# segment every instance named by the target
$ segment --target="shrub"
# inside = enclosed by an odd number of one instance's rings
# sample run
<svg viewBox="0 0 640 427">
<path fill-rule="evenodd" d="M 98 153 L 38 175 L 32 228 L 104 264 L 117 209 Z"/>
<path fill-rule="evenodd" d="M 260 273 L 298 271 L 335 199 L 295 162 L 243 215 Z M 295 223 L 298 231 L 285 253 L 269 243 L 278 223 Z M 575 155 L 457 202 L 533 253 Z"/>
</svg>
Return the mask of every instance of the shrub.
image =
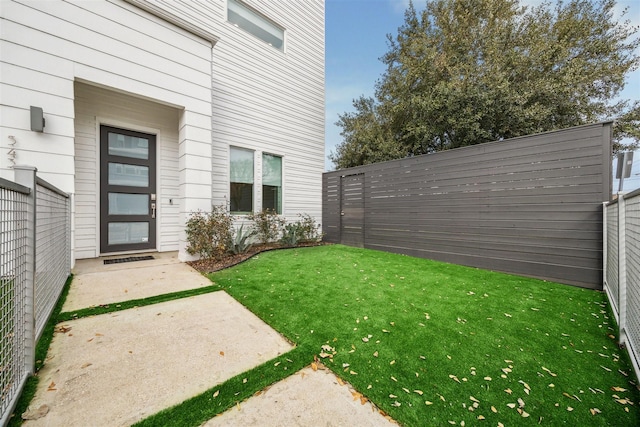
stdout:
<svg viewBox="0 0 640 427">
<path fill-rule="evenodd" d="M 244 223 L 240 228 L 236 230 L 235 234 L 231 240 L 229 245 L 230 249 L 233 254 L 243 254 L 247 252 L 252 245 L 252 244 L 249 240 L 252 236 L 256 234 L 255 230 L 250 230 L 244 231 L 243 229 Z"/>
<path fill-rule="evenodd" d="M 280 240 L 281 244 L 285 246 L 295 246 L 298 244 L 301 231 L 299 222 L 287 224 L 284 227 L 282 238 Z"/>
<path fill-rule="evenodd" d="M 317 224 L 314 218 L 308 214 L 299 214 L 300 219 L 294 224 L 298 224 L 300 235 L 300 241 L 305 242 L 317 242 L 322 239 L 322 235 L 319 230 L 321 224 Z"/>
<path fill-rule="evenodd" d="M 261 243 L 267 243 L 277 241 L 280 236 L 281 236 L 285 222 L 284 218 L 277 215 L 275 211 L 269 209 L 265 209 L 259 213 L 251 213 L 248 218 L 254 223 L 254 229 L 258 238 Z"/>
<path fill-rule="evenodd" d="M 227 251 L 228 244 L 233 238 L 232 218 L 224 205 L 213 206 L 211 212 L 205 212 L 199 211 L 191 213 L 189 218 L 186 223 L 187 252 L 192 255 L 197 255 L 201 258 L 212 258 L 217 259 L 222 257 Z"/>
<path fill-rule="evenodd" d="M 283 235 L 281 239 L 281 244 L 289 246 L 294 246 L 299 243 L 308 242 L 317 242 L 322 239 L 322 235 L 319 230 L 320 225 L 316 223 L 315 219 L 308 214 L 299 214 L 300 219 L 298 221 L 291 223 L 285 225 Z"/>
</svg>

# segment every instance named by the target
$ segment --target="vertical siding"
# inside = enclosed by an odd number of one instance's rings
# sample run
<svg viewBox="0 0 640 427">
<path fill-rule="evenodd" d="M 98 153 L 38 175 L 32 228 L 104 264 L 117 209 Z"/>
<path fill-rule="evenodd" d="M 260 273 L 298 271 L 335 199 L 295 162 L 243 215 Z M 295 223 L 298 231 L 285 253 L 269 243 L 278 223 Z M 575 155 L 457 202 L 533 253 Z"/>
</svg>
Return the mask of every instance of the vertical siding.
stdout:
<svg viewBox="0 0 640 427">
<path fill-rule="evenodd" d="M 595 288 L 602 287 L 602 202 L 609 199 L 611 184 L 610 171 L 611 123 L 578 127 L 542 134 L 343 170 L 325 174 L 327 183 L 334 177 L 362 173 L 365 177 L 365 247 L 403 253 L 450 262 L 543 278 Z M 335 219 L 326 216 L 322 221 L 336 223 Z M 326 191 L 324 203 L 333 203 L 328 198 L 330 192 Z M 325 213 L 337 211 L 332 208 L 325 208 Z"/>
<path fill-rule="evenodd" d="M 226 203 L 229 197 L 228 164 L 229 145 L 256 150 L 255 210 L 260 209 L 261 197 L 261 152 L 283 156 L 283 207 L 285 215 L 292 219 L 299 213 L 306 212 L 320 220 L 322 183 L 321 178 L 324 166 L 324 0 L 307 1 L 285 0 L 275 2 L 264 0 L 246 0 L 247 4 L 284 28 L 286 32 L 285 52 L 280 51 L 226 21 L 226 1 L 203 2 L 156 0 L 154 4 L 216 34 L 220 38 L 212 51 L 213 150 L 212 155 L 213 185 L 212 198 L 215 204 Z"/>
<path fill-rule="evenodd" d="M 76 258 L 91 258 L 99 255 L 98 237 L 99 203 L 98 170 L 99 137 L 98 126 L 103 124 L 156 134 L 157 151 L 158 203 L 158 251 L 177 250 L 179 233 L 182 228 L 179 221 L 180 205 L 178 162 L 178 110 L 170 107 L 85 84 L 76 83 L 75 158 L 76 182 L 75 207 L 75 246 Z"/>
</svg>

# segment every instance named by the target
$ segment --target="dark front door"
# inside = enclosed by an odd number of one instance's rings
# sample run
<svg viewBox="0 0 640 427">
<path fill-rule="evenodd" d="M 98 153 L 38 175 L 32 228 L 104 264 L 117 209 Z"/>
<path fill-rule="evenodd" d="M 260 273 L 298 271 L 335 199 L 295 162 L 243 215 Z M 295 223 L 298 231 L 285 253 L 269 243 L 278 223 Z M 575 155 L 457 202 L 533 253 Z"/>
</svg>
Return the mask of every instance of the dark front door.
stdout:
<svg viewBox="0 0 640 427">
<path fill-rule="evenodd" d="M 148 134 L 105 126 L 100 127 L 100 247 L 101 253 L 152 249 L 156 249 L 156 162 L 156 136 Z"/>
<path fill-rule="evenodd" d="M 364 247 L 364 174 L 344 176 L 341 179 L 341 243 L 347 245 L 359 247 Z"/>
</svg>

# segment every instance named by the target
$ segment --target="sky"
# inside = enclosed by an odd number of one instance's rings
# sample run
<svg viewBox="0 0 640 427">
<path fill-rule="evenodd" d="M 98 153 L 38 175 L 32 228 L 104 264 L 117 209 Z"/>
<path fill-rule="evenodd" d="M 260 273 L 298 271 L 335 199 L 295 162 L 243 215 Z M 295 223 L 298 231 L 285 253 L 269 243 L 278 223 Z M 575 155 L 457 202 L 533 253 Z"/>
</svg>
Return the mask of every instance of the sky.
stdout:
<svg viewBox="0 0 640 427">
<path fill-rule="evenodd" d="M 378 59 L 388 51 L 387 34 L 397 35 L 397 29 L 403 24 L 405 11 L 410 0 L 325 0 L 326 96 L 325 153 L 327 157 L 342 140 L 340 134 L 341 128 L 335 125 L 339 114 L 354 111 L 352 101 L 362 95 L 373 96 L 376 82 L 384 73 L 384 64 Z M 628 75 L 626 87 L 620 96 L 625 99 L 640 100 L 640 69 Z M 640 0 L 618 0 L 617 9 L 621 12 L 624 8 L 628 8 L 626 17 L 636 26 L 640 26 Z M 640 188 L 640 151 L 635 153 L 632 177 L 624 180 L 624 191 Z M 427 0 L 413 0 L 417 10 L 422 10 Z M 538 5 L 542 0 L 520 0 L 523 5 Z M 333 164 L 325 157 L 325 170 L 334 170 Z M 614 183 L 614 193 L 618 188 L 617 179 Z"/>
</svg>

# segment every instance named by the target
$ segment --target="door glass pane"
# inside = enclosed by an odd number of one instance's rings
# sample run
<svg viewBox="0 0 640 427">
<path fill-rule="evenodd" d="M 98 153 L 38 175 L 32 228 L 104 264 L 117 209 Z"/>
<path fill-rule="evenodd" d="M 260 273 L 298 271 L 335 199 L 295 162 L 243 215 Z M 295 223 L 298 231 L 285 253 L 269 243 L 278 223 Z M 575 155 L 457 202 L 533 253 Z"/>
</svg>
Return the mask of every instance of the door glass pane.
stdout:
<svg viewBox="0 0 640 427">
<path fill-rule="evenodd" d="M 135 194 L 113 193 L 108 193 L 109 207 L 108 211 L 109 215 L 149 215 L 149 194 Z"/>
<path fill-rule="evenodd" d="M 108 223 L 108 245 L 147 243 L 149 240 L 149 222 L 123 222 L 119 223 L 113 222 Z"/>
<path fill-rule="evenodd" d="M 141 138 L 133 136 L 114 133 L 108 133 L 108 154 L 113 155 L 142 159 L 148 159 L 149 151 L 149 141 L 145 138 Z"/>
<path fill-rule="evenodd" d="M 149 187 L 149 168 L 146 166 L 133 165 L 117 163 L 109 163 L 108 168 L 108 181 L 109 185 L 121 185 L 137 187 Z"/>
</svg>

